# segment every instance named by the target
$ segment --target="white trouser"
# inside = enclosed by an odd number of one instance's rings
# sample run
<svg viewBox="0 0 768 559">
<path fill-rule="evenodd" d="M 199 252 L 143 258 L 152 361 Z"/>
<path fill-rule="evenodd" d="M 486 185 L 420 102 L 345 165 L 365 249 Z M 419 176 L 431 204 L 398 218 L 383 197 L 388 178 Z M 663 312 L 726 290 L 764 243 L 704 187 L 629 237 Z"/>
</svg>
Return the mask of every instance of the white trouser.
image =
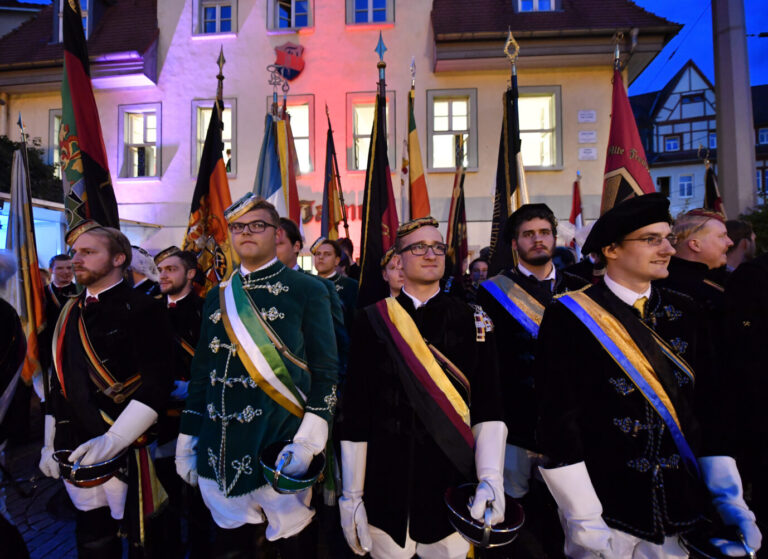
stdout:
<svg viewBox="0 0 768 559">
<path fill-rule="evenodd" d="M 372 549 L 370 554 L 373 559 L 411 559 L 414 554 L 423 559 L 465 559 L 469 550 L 469 543 L 456 532 L 432 544 L 424 544 L 418 543 L 411 539 L 409 534 L 406 534 L 405 548 L 401 547 L 385 532 L 369 524 L 369 529 L 372 542 Z"/>
<path fill-rule="evenodd" d="M 81 511 L 88 511 L 107 506 L 109 507 L 113 518 L 119 520 L 123 518 L 126 499 L 128 489 L 128 485 L 116 477 L 112 477 L 106 482 L 95 487 L 85 488 L 76 487 L 69 482 L 65 480 L 64 483 L 65 488 L 75 508 Z"/>
<path fill-rule="evenodd" d="M 679 545 L 678 536 L 666 537 L 663 544 L 656 544 L 629 534 L 619 530 L 611 529 L 612 535 L 612 547 L 615 554 L 609 557 L 606 554 L 605 559 L 684 559 L 689 557 L 688 553 Z M 565 548 L 565 555 L 571 559 L 595 559 L 598 555 L 570 541 L 566 535 Z"/>
<path fill-rule="evenodd" d="M 505 457 L 503 474 L 504 480 L 504 489 L 506 494 L 514 498 L 519 499 L 525 496 L 529 490 L 529 481 L 532 476 L 538 474 L 538 468 L 535 467 L 542 463 L 543 455 L 537 453 L 515 445 L 507 444 L 505 450 Z"/>
<path fill-rule="evenodd" d="M 271 541 L 296 535 L 312 522 L 315 512 L 309 505 L 311 498 L 311 488 L 295 494 L 280 495 L 269 485 L 263 486 L 247 494 L 234 497 L 226 497 L 219 489 L 217 483 L 213 480 L 200 477 L 198 481 L 204 502 L 211 512 L 213 519 L 218 526 L 225 529 L 233 529 L 248 524 L 260 524 L 267 521 L 266 538 Z"/>
</svg>

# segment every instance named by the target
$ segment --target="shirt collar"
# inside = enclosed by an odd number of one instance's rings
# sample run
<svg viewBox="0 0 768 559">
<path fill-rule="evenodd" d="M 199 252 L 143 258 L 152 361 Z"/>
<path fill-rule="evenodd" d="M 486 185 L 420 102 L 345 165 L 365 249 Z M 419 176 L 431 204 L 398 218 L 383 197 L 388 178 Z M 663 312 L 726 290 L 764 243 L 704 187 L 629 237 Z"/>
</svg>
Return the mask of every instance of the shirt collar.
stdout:
<svg viewBox="0 0 768 559">
<path fill-rule="evenodd" d="M 518 263 L 518 270 L 523 274 L 534 278 L 538 280 L 537 276 L 527 268 L 521 263 Z M 556 269 L 553 263 L 551 262 L 551 269 L 548 275 L 544 279 L 539 281 L 547 281 L 547 280 L 554 281 L 556 280 Z"/>
<path fill-rule="evenodd" d="M 92 297 L 97 299 L 106 292 L 110 290 L 121 283 L 123 280 L 121 277 L 117 282 L 102 290 L 98 293 L 94 293 L 88 288 L 86 288 L 86 297 Z"/>
<path fill-rule="evenodd" d="M 401 294 L 402 293 L 409 297 L 413 303 L 415 308 L 417 309 L 429 302 L 433 298 L 440 293 L 440 288 L 438 284 L 435 292 L 425 300 L 421 301 L 409 293 L 407 291 L 404 286 L 401 290 Z"/>
<path fill-rule="evenodd" d="M 255 270 L 249 271 L 241 264 L 240 268 L 240 272 L 244 277 L 252 273 L 260 271 L 265 269 L 271 266 L 277 262 L 277 257 L 275 257 L 265 264 L 261 266 Z"/>
<path fill-rule="evenodd" d="M 302 269 L 301 267 L 297 262 L 294 267 L 291 269 L 298 271 L 302 271 Z"/>
<path fill-rule="evenodd" d="M 176 304 L 187 297 L 192 291 L 191 289 L 190 291 L 185 294 L 182 296 L 175 299 L 172 299 L 170 295 L 168 296 L 167 297 L 167 304 L 173 303 Z"/>
<path fill-rule="evenodd" d="M 629 306 L 633 306 L 635 302 L 643 297 L 649 298 L 651 293 L 651 289 L 650 285 L 644 293 L 637 293 L 619 284 L 606 273 L 604 276 L 604 281 L 607 287 L 622 301 Z"/>
</svg>

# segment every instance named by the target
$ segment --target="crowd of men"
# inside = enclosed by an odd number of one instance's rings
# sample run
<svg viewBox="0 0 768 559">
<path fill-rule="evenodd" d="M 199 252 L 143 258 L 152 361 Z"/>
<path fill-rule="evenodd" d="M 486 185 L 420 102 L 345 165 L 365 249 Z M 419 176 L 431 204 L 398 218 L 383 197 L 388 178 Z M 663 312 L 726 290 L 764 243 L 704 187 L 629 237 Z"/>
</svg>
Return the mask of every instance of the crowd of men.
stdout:
<svg viewBox="0 0 768 559">
<path fill-rule="evenodd" d="M 756 238 L 749 224 L 698 208 L 671 220 L 667 198 L 651 193 L 618 203 L 595 222 L 582 248 L 585 259 L 569 267 L 556 266 L 557 220 L 546 204 L 526 204 L 511 215 L 501 237 L 516 256 L 506 269 L 491 271 L 485 254 L 472 261 L 460 296 L 445 285 L 446 259 L 451 254 L 433 217 L 406 222 L 379 264 L 390 295 L 363 309 L 356 309 L 359 271 L 349 242 L 319 238 L 310 248 L 317 276 L 297 264 L 304 243 L 299 226 L 250 193 L 224 212 L 240 268 L 201 299 L 195 255 L 171 246 L 153 257 L 117 231 L 88 221 L 66 235 L 72 253 L 51 259 L 41 363 L 50 373 L 43 388 L 45 433 L 39 468 L 46 476 L 61 478 L 75 508 L 78 557 L 122 558 L 124 538 L 131 557 L 297 558 L 370 556 L 376 558 L 555 557 L 628 559 L 745 556 L 761 549 L 760 525 L 768 515 L 768 421 L 761 409 L 762 375 L 768 360 L 768 255 L 756 256 Z M 24 352 L 18 322 L 9 318 L 3 326 L 2 394 Z M 510 545 L 485 549 L 457 524 L 456 518 L 520 533 Z M 471 482 L 470 498 L 456 507 L 446 507 L 446 492 Z M 510 520 L 522 505 L 524 524 Z"/>
</svg>

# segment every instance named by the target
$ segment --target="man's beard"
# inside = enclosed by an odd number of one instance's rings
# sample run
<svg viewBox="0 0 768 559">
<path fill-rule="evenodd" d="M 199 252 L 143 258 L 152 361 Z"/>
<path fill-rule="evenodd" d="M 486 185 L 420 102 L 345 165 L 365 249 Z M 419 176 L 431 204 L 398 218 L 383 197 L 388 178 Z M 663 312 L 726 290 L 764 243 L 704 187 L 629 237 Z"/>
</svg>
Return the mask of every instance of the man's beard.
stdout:
<svg viewBox="0 0 768 559">
<path fill-rule="evenodd" d="M 171 296 L 175 296 L 182 292 L 185 288 L 187 284 L 186 283 L 176 284 L 172 283 L 169 289 L 163 292 L 163 294 Z"/>
<path fill-rule="evenodd" d="M 110 273 L 114 268 L 107 263 L 102 268 L 94 269 L 83 268 L 79 270 L 76 270 L 75 275 L 79 284 L 86 286 L 90 286 Z"/>
<path fill-rule="evenodd" d="M 534 266 L 540 266 L 546 264 L 552 260 L 552 250 L 548 250 L 547 253 L 538 253 L 534 256 L 528 256 L 533 253 L 533 249 L 531 251 L 524 252 L 518 251 L 518 255 L 520 260 L 524 263 Z"/>
</svg>

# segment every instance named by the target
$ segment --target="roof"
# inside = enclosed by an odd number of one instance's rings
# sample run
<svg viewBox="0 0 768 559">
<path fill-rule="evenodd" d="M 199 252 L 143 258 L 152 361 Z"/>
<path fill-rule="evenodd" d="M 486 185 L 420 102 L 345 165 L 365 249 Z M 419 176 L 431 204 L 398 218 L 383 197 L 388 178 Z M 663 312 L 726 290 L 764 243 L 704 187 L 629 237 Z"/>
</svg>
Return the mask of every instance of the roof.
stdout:
<svg viewBox="0 0 768 559">
<path fill-rule="evenodd" d="M 580 32 L 611 31 L 635 28 L 646 29 L 650 28 L 678 31 L 680 26 L 645 10 L 628 0 L 560 0 L 561 10 L 547 12 L 517 12 L 515 8 L 516 2 L 509 0 L 473 0 L 471 10 L 465 0 L 433 0 L 432 20 L 435 36 L 438 40 L 456 36 L 478 34 L 506 34 L 509 28 L 516 37 L 545 32 L 560 33 L 567 31 Z"/>
<path fill-rule="evenodd" d="M 106 7 L 100 20 L 96 24 L 88 41 L 88 50 L 91 58 L 98 57 L 106 54 L 124 52 L 136 52 L 143 54 L 153 45 L 158 33 L 156 0 L 123 0 Z M 0 68 L 12 66 L 42 65 L 46 63 L 60 64 L 63 57 L 63 43 L 52 42 L 54 10 L 54 5 L 51 4 L 42 9 L 35 17 L 29 20 L 0 40 Z"/>
<path fill-rule="evenodd" d="M 33 4 L 25 2 L 20 2 L 16 0 L 0 0 L 0 11 L 9 9 L 15 11 L 36 12 L 41 10 L 44 6 L 40 4 Z"/>
</svg>

